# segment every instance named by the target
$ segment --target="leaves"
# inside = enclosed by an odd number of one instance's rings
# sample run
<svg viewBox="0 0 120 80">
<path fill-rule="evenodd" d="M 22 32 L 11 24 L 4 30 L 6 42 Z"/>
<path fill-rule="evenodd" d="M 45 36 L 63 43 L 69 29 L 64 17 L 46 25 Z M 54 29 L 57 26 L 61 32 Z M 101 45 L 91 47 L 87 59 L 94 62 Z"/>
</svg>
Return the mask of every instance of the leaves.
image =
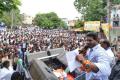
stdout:
<svg viewBox="0 0 120 80">
<path fill-rule="evenodd" d="M 13 9 L 18 9 L 18 6 L 21 5 L 20 0 L 0 0 L 0 15 L 2 15 L 4 11 L 11 11 Z"/>
<path fill-rule="evenodd" d="M 75 28 L 80 28 L 84 26 L 84 22 L 79 20 L 75 23 Z"/>
<path fill-rule="evenodd" d="M 101 20 L 101 19 L 107 15 L 107 11 L 105 7 L 107 6 L 107 0 L 75 0 L 74 3 L 75 6 L 78 11 L 79 12 L 83 15 L 83 19 L 89 21 Z M 120 4 L 120 0 L 110 0 L 112 4 Z"/>
<path fill-rule="evenodd" d="M 34 21 L 36 25 L 41 27 L 42 28 L 52 29 L 50 28 L 54 29 L 52 28 L 64 27 L 65 25 L 65 23 L 59 18 L 58 17 L 56 13 L 52 12 L 44 14 L 37 14 L 34 20 Z"/>
<path fill-rule="evenodd" d="M 4 22 L 7 26 L 10 26 L 12 22 L 12 16 L 11 18 L 12 11 L 8 12 L 3 12 L 3 14 L 0 19 L 0 21 Z M 13 17 L 14 19 L 13 20 L 14 26 L 19 25 L 22 23 L 22 17 L 19 10 L 13 10 Z"/>
<path fill-rule="evenodd" d="M 76 5 L 75 6 L 80 13 L 84 15 L 83 16 L 84 20 L 90 21 L 93 20 L 91 21 L 97 20 L 101 20 L 101 17 L 104 17 L 106 15 L 106 11 L 104 7 L 106 4 L 104 2 L 106 1 L 100 0 L 75 0 L 74 4 L 75 2 L 75 5 L 77 2 L 77 5 Z"/>
<path fill-rule="evenodd" d="M 75 28 L 80 28 L 84 26 L 84 21 L 80 21 L 79 18 L 75 23 Z"/>
<path fill-rule="evenodd" d="M 120 4 L 120 0 L 111 0 L 112 2 L 112 4 Z"/>
</svg>

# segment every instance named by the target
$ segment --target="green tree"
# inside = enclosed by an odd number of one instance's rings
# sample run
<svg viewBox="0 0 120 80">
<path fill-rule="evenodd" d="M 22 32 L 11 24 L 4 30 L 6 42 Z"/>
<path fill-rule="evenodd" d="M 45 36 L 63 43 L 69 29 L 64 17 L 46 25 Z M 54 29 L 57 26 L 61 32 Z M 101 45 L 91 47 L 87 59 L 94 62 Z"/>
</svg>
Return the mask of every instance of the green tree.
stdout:
<svg viewBox="0 0 120 80">
<path fill-rule="evenodd" d="M 75 24 L 75 28 L 79 28 L 84 27 L 84 22 L 80 20 L 77 20 Z"/>
<path fill-rule="evenodd" d="M 107 4 L 107 0 L 75 0 L 74 4 L 77 10 L 83 15 L 83 19 L 89 21 L 101 20 L 102 18 L 106 16 L 107 12 L 106 8 Z M 120 0 L 111 0 L 112 4 L 119 4 L 120 2 Z"/>
<path fill-rule="evenodd" d="M 14 19 L 13 20 L 14 26 L 21 25 L 22 21 L 22 17 L 20 13 L 20 10 L 16 9 L 17 10 L 13 10 L 13 14 L 12 11 L 8 12 L 3 12 L 3 14 L 0 19 L 0 21 L 5 23 L 8 27 L 10 27 L 12 23 L 12 19 L 11 14 L 15 15 L 13 17 Z"/>
<path fill-rule="evenodd" d="M 120 0 L 111 0 L 112 4 L 120 4 Z"/>
<path fill-rule="evenodd" d="M 21 3 L 20 4 L 20 0 L 0 0 L 0 15 L 2 15 L 4 11 L 8 11 L 8 12 L 12 10 L 13 9 L 18 9 L 18 7 Z"/>
<path fill-rule="evenodd" d="M 106 10 L 104 8 L 103 3 L 105 3 L 101 0 L 75 0 L 74 4 L 76 8 L 83 16 L 84 20 L 89 20 L 87 21 L 92 20 L 92 21 L 96 20 L 100 20 L 101 18 L 101 17 L 105 16 L 106 12 Z"/>
<path fill-rule="evenodd" d="M 65 23 L 58 17 L 56 13 L 52 12 L 44 14 L 37 14 L 34 19 L 34 24 L 42 28 L 46 28 L 49 29 L 58 28 L 62 27 L 63 29 L 65 27 Z"/>
</svg>

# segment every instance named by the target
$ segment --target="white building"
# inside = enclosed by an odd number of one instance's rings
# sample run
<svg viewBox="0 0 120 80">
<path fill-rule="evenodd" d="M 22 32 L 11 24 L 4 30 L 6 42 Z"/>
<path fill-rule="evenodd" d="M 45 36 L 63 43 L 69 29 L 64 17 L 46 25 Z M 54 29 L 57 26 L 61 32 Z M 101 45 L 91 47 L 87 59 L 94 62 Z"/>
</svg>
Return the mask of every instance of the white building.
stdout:
<svg viewBox="0 0 120 80">
<path fill-rule="evenodd" d="M 120 5 L 117 5 L 113 6 L 113 7 L 111 11 L 111 24 L 113 27 L 117 27 L 120 26 Z"/>
<path fill-rule="evenodd" d="M 32 24 L 32 22 L 34 18 L 25 14 L 23 14 L 23 19 L 24 17 L 23 23 L 26 24 Z"/>
<path fill-rule="evenodd" d="M 64 21 L 65 22 L 68 27 L 68 19 L 66 18 L 61 18 L 63 22 Z"/>
<path fill-rule="evenodd" d="M 115 39 L 113 38 L 118 38 L 120 35 L 120 5 L 116 5 L 112 7 L 111 14 L 111 21 L 112 29 L 110 31 L 111 36 L 111 40 Z"/>
</svg>

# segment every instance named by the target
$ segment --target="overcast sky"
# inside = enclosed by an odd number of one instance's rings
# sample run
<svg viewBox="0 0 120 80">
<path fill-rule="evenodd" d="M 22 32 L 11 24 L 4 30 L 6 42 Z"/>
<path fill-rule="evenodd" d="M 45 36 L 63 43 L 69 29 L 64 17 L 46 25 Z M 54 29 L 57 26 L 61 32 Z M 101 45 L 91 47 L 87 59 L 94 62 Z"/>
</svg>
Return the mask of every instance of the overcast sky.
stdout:
<svg viewBox="0 0 120 80">
<path fill-rule="evenodd" d="M 70 20 L 76 18 L 74 17 L 78 17 L 81 15 L 79 14 L 78 13 L 73 4 L 74 0 L 21 0 L 22 2 L 22 4 L 20 8 L 21 12 L 22 13 L 26 13 L 26 14 L 34 17 L 36 15 L 34 14 L 41 13 L 53 12 L 57 13 L 57 15 L 61 18 L 68 18 Z"/>
</svg>

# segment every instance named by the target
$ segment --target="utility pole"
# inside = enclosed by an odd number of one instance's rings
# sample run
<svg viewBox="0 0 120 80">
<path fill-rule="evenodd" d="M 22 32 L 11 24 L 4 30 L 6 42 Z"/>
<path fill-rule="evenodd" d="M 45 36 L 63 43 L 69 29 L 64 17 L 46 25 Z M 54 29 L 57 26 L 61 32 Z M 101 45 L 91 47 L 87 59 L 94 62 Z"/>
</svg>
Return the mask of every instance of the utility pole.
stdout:
<svg viewBox="0 0 120 80">
<path fill-rule="evenodd" d="M 12 31 L 14 19 L 13 8 L 11 11 L 11 29 Z"/>
<path fill-rule="evenodd" d="M 108 18 L 107 22 L 110 24 L 111 12 L 111 4 L 110 0 L 107 0 L 107 20 Z"/>
<path fill-rule="evenodd" d="M 111 4 L 110 0 L 107 0 L 107 22 L 109 25 L 110 27 L 111 22 Z M 109 29 L 109 40 L 111 40 L 110 28 Z"/>
</svg>

